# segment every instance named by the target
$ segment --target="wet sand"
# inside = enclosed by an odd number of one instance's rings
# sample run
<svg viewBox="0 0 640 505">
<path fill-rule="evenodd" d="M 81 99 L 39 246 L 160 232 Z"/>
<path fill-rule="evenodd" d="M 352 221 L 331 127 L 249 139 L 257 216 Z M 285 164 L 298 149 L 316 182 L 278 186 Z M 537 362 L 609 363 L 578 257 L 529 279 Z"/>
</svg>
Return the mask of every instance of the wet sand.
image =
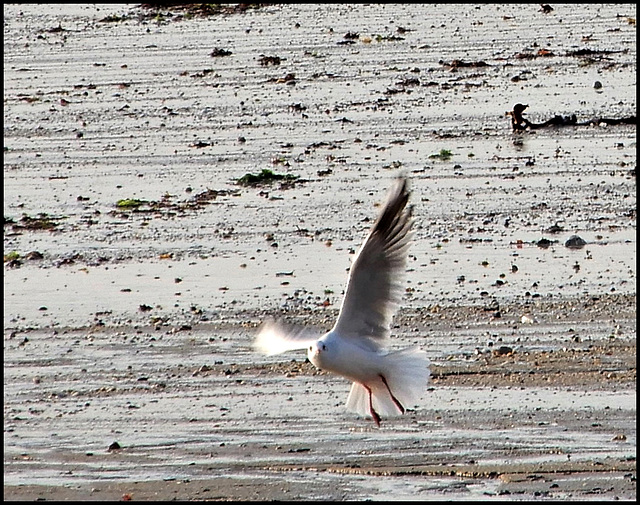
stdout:
<svg viewBox="0 0 640 505">
<path fill-rule="evenodd" d="M 153 15 L 132 5 L 50 7 L 5 5 L 4 289 L 4 499 L 463 499 L 636 499 L 636 125 L 568 127 L 513 134 L 504 112 L 523 102 L 532 121 L 576 113 L 580 119 L 636 115 L 636 11 L 627 5 L 561 7 L 546 15 L 536 6 L 376 6 L 332 5 L 272 6 L 205 16 L 175 12 Z M 381 428 L 344 410 L 349 383 L 314 369 L 300 352 L 265 358 L 250 349 L 256 326 L 269 315 L 327 330 L 336 317 L 347 269 L 393 179 L 400 172 L 410 177 L 417 224 L 407 272 L 407 289 L 393 329 L 395 347 L 420 344 L 432 360 L 433 380 L 422 401 L 401 417 L 384 419 Z M 236 179 L 264 169 L 300 177 L 296 183 L 245 187 Z M 587 243 L 576 250 L 564 245 L 575 234 Z M 124 199 L 146 201 L 137 207 L 116 206 Z"/>
</svg>

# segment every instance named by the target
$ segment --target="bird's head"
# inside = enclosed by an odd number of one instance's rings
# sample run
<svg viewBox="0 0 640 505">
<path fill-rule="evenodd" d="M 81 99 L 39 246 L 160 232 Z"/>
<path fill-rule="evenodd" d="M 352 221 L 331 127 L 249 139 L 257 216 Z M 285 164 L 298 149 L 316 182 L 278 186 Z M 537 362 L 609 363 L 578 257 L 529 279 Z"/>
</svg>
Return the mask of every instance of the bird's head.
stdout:
<svg viewBox="0 0 640 505">
<path fill-rule="evenodd" d="M 328 345 L 322 340 L 319 340 L 309 345 L 307 350 L 307 354 L 309 359 L 315 366 L 319 368 L 321 367 L 321 363 L 326 354 L 329 349 Z"/>
</svg>

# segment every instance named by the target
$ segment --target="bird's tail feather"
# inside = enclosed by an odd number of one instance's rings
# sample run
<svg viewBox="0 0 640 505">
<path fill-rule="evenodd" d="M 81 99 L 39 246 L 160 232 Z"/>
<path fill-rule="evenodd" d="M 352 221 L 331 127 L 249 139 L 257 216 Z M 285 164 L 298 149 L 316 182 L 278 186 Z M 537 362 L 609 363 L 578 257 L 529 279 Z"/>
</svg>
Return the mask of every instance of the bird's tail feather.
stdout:
<svg viewBox="0 0 640 505">
<path fill-rule="evenodd" d="M 383 373 L 384 381 L 380 378 L 370 382 L 365 385 L 371 389 L 373 408 L 378 414 L 387 415 L 396 415 L 402 413 L 394 398 L 400 403 L 403 408 L 412 408 L 425 391 L 430 376 L 429 363 L 425 352 L 417 347 L 413 347 L 390 353 L 385 356 Z M 363 415 L 370 415 L 369 393 L 364 385 L 354 381 L 346 405 L 347 410 Z"/>
</svg>

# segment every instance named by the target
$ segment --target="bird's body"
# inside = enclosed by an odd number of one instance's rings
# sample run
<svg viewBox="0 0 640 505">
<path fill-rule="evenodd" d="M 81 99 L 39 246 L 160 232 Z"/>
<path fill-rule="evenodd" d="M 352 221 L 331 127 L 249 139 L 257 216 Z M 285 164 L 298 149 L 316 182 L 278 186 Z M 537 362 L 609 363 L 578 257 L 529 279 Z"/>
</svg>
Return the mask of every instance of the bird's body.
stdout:
<svg viewBox="0 0 640 505">
<path fill-rule="evenodd" d="M 307 352 L 309 360 L 318 368 L 340 375 L 352 381 L 364 383 L 377 379 L 378 374 L 382 371 L 385 354 L 359 346 L 355 343 L 341 337 L 333 332 L 329 332 L 319 339 L 316 343 L 311 345 Z"/>
<path fill-rule="evenodd" d="M 419 397 L 427 383 L 429 375 L 428 363 L 425 352 L 415 347 L 393 352 L 382 350 L 377 351 L 361 347 L 348 339 L 343 338 L 330 331 L 308 349 L 308 359 L 318 368 L 340 375 L 352 381 L 353 385 L 347 401 L 347 409 L 363 414 L 369 412 L 378 425 L 380 421 L 379 414 L 391 415 L 404 413 L 412 400 Z"/>
<path fill-rule="evenodd" d="M 400 278 L 405 266 L 412 225 L 411 209 L 406 207 L 409 196 L 406 179 L 399 179 L 381 213 L 355 259 L 351 269 L 343 302 L 337 322 L 331 330 L 319 338 L 306 330 L 295 330 L 275 321 L 267 321 L 262 326 L 255 343 L 257 349 L 269 355 L 296 349 L 307 348 L 308 358 L 318 368 L 343 376 L 353 382 L 346 409 L 362 414 L 370 414 L 379 427 L 381 413 L 386 415 L 403 414 L 408 406 L 418 398 L 426 388 L 429 376 L 429 363 L 425 352 L 416 347 L 390 352 L 385 347 L 389 334 L 390 324 L 401 294 Z"/>
</svg>

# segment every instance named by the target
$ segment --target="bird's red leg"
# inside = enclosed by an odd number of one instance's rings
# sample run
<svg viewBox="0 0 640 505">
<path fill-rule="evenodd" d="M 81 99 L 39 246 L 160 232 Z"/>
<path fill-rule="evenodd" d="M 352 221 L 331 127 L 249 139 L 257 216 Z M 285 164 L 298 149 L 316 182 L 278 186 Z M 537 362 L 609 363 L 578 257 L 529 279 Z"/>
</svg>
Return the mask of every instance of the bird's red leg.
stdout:
<svg viewBox="0 0 640 505">
<path fill-rule="evenodd" d="M 380 375 L 379 375 L 387 389 L 390 395 L 392 400 L 400 412 L 403 414 L 405 413 L 405 409 L 403 406 L 392 393 L 387 382 L 385 378 L 381 373 Z"/>
<path fill-rule="evenodd" d="M 363 384 L 363 385 L 368 392 L 369 394 L 369 403 L 370 413 L 373 419 L 377 426 L 377 427 L 381 427 L 380 426 L 381 419 L 378 413 L 374 410 L 372 402 L 372 394 L 371 389 L 367 386 Z"/>
</svg>

